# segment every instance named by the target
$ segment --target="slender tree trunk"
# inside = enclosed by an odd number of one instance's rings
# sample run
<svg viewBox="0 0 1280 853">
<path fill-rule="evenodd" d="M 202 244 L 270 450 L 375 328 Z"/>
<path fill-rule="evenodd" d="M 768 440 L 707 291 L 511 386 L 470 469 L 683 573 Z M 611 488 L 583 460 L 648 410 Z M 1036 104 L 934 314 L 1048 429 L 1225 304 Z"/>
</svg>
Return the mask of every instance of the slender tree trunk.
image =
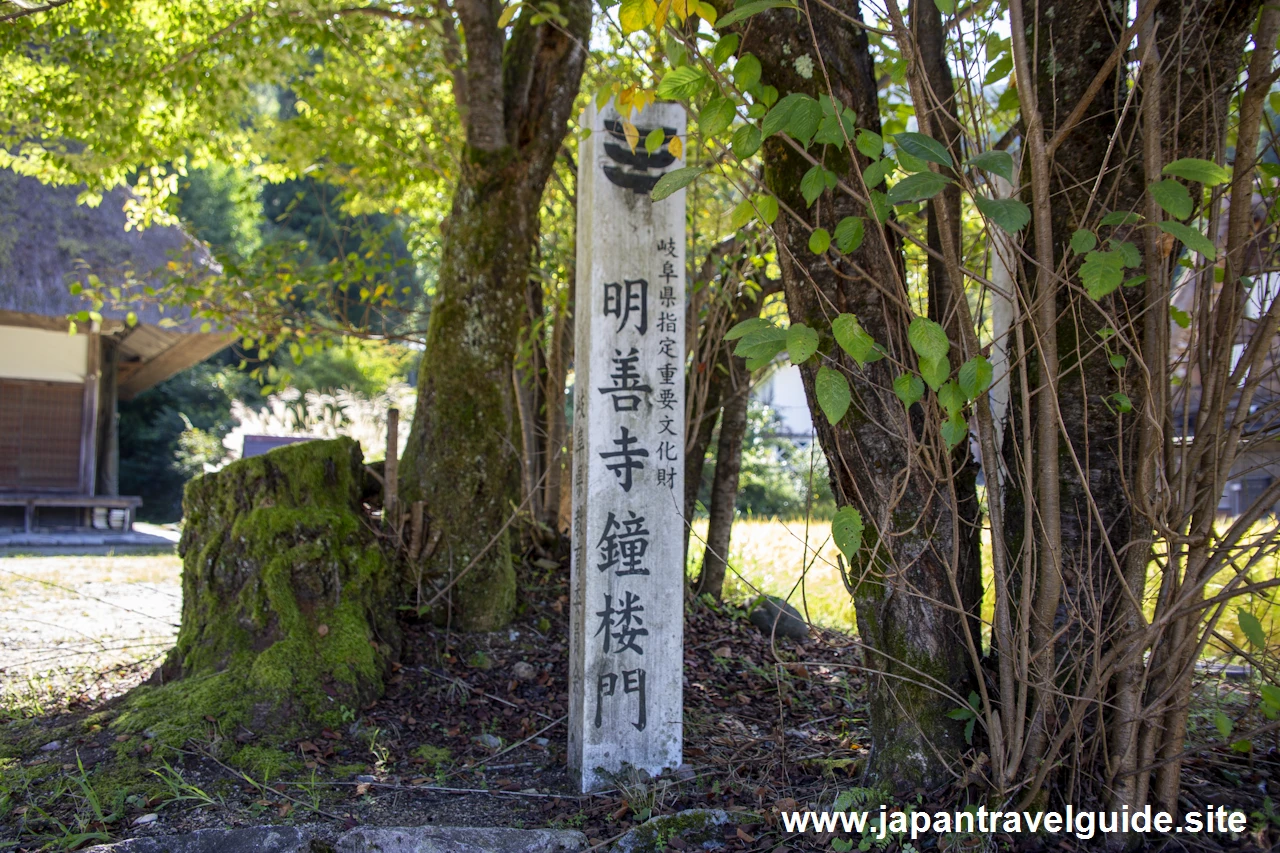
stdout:
<svg viewBox="0 0 1280 853">
<path fill-rule="evenodd" d="M 696 592 L 700 595 L 708 594 L 718 601 L 722 598 L 732 526 L 734 520 L 744 438 L 746 429 L 751 377 L 741 358 L 731 356 L 728 360 L 730 375 L 728 379 L 729 391 L 722 408 L 715 469 L 711 488 L 707 542 Z"/>
<path fill-rule="evenodd" d="M 573 322 L 573 289 L 569 288 L 565 301 L 558 302 L 554 313 L 551 348 L 547 364 L 546 399 L 546 441 L 544 453 L 546 472 L 542 522 L 553 529 L 557 528 L 566 463 L 565 447 L 567 438 L 565 385 L 572 346 Z"/>
<path fill-rule="evenodd" d="M 491 630 L 508 622 L 516 601 L 509 526 L 520 500 L 520 437 L 512 377 L 515 346 L 522 319 L 542 193 L 565 134 L 582 73 L 590 27 L 590 5 L 584 0 L 560 4 L 564 22 L 531 24 L 532 15 L 522 11 L 509 36 L 497 24 L 501 4 L 487 0 L 458 0 L 455 7 L 465 35 L 466 58 L 454 80 L 467 134 L 460 159 L 460 175 L 443 236 L 442 257 L 418 386 L 418 403 L 403 462 L 401 492 L 404 506 L 422 499 L 440 541 L 427 558 L 426 574 L 449 591 L 440 595 L 453 625 L 468 630 Z"/>
</svg>

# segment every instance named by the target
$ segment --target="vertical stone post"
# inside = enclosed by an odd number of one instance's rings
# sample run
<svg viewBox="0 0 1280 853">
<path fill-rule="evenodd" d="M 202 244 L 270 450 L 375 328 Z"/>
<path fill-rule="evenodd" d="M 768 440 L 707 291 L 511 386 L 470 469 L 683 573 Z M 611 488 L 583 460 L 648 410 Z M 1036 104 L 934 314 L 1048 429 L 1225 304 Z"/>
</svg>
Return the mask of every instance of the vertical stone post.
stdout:
<svg viewBox="0 0 1280 853">
<path fill-rule="evenodd" d="M 680 105 L 658 103 L 631 117 L 641 140 L 632 151 L 620 116 L 611 104 L 602 109 L 587 107 L 581 124 L 591 132 L 579 147 L 573 463 L 569 765 L 584 792 L 610 786 L 612 774 L 643 771 L 653 775 L 680 765 L 682 752 L 683 506 L 686 232 L 684 190 L 655 203 L 649 194 L 661 174 L 684 165 L 667 150 L 673 136 L 684 141 L 686 118 Z M 642 142 L 654 128 L 664 128 L 667 139 L 659 150 L 648 155 Z"/>
</svg>

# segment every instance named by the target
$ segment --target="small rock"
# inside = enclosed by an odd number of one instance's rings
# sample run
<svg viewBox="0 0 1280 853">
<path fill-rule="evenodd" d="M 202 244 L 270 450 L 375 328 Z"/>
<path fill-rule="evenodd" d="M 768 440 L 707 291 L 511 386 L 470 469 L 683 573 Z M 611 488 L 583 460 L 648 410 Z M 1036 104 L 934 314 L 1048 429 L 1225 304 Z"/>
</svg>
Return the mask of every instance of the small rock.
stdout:
<svg viewBox="0 0 1280 853">
<path fill-rule="evenodd" d="M 674 814 L 655 817 L 624 834 L 612 849 L 612 853 L 658 853 L 671 845 L 676 837 L 693 849 L 702 849 L 709 843 L 723 844 L 723 827 L 733 822 L 729 814 L 722 810 L 691 809 Z"/>
<path fill-rule="evenodd" d="M 141 816 L 132 821 L 131 826 L 136 827 L 144 826 L 154 823 L 158 820 L 158 815 L 154 813 L 150 813 Z"/>
<path fill-rule="evenodd" d="M 490 733 L 486 733 L 473 738 L 473 742 L 487 749 L 494 750 L 500 749 L 502 745 L 502 739 Z"/>
<path fill-rule="evenodd" d="M 62 747 L 61 741 L 55 740 L 40 747 L 40 751 L 49 752 L 56 751 Z"/>
<path fill-rule="evenodd" d="M 520 681 L 530 681 L 537 677 L 536 667 L 524 661 L 520 661 L 515 664 L 512 669 L 512 673 L 515 678 Z"/>
<path fill-rule="evenodd" d="M 809 627 L 800 613 L 783 599 L 773 596 L 760 596 L 756 601 L 749 615 L 749 620 L 764 636 L 770 636 L 776 632 L 776 636 L 797 639 L 807 638 L 809 634 Z"/>
<path fill-rule="evenodd" d="M 730 658 L 732 655 L 732 649 L 728 646 L 723 646 L 714 650 L 713 653 L 716 657 L 723 658 Z"/>
<path fill-rule="evenodd" d="M 548 738 L 542 737 L 536 737 L 533 742 L 538 745 L 544 747 L 548 746 L 550 742 Z"/>
<path fill-rule="evenodd" d="M 372 775 L 357 775 L 355 781 L 362 783 L 374 783 L 378 781 L 376 777 Z"/>
<path fill-rule="evenodd" d="M 686 764 L 681 764 L 674 772 L 675 777 L 682 781 L 689 781 L 696 778 L 696 773 L 690 765 Z"/>
</svg>

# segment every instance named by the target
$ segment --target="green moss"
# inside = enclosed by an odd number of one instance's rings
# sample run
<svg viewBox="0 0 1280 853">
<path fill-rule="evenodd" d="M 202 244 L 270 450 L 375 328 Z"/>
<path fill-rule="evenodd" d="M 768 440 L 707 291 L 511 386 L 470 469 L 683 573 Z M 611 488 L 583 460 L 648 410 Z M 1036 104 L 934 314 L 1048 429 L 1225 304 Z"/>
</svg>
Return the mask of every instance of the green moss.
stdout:
<svg viewBox="0 0 1280 853">
<path fill-rule="evenodd" d="M 446 748 L 433 746 L 428 744 L 423 744 L 415 749 L 413 755 L 432 767 L 439 767 L 443 765 L 447 765 L 452 759 L 452 755 L 450 750 Z"/>
<path fill-rule="evenodd" d="M 283 750 L 268 746 L 256 745 L 248 745 L 237 751 L 227 762 L 232 766 L 245 771 L 257 781 L 270 782 L 284 774 L 299 772 L 303 767 L 303 762 L 297 756 Z"/>
<path fill-rule="evenodd" d="M 126 698 L 112 727 L 123 732 L 150 730 L 166 744 L 178 747 L 189 738 L 231 737 L 242 729 L 287 738 L 310 728 L 339 723 L 341 705 L 361 706 L 381 693 L 383 674 L 398 649 L 392 568 L 369 532 L 360 509 L 362 462 L 359 447 L 350 438 L 293 445 L 238 463 L 189 483 L 185 499 L 187 522 L 182 539 L 184 600 L 182 623 L 177 642 L 160 673 L 164 683 L 137 689 Z"/>
</svg>

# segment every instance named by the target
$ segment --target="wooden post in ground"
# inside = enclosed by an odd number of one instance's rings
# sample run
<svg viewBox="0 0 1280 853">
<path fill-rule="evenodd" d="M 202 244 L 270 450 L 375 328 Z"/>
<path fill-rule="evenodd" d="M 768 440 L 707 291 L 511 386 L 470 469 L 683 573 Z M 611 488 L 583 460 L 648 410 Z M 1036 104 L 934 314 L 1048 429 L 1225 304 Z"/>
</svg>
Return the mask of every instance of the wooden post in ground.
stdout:
<svg viewBox="0 0 1280 853">
<path fill-rule="evenodd" d="M 400 529 L 398 499 L 398 428 L 399 412 L 397 408 L 389 408 L 387 416 L 387 440 L 384 471 L 384 494 L 383 515 L 384 521 L 397 536 Z"/>
</svg>

